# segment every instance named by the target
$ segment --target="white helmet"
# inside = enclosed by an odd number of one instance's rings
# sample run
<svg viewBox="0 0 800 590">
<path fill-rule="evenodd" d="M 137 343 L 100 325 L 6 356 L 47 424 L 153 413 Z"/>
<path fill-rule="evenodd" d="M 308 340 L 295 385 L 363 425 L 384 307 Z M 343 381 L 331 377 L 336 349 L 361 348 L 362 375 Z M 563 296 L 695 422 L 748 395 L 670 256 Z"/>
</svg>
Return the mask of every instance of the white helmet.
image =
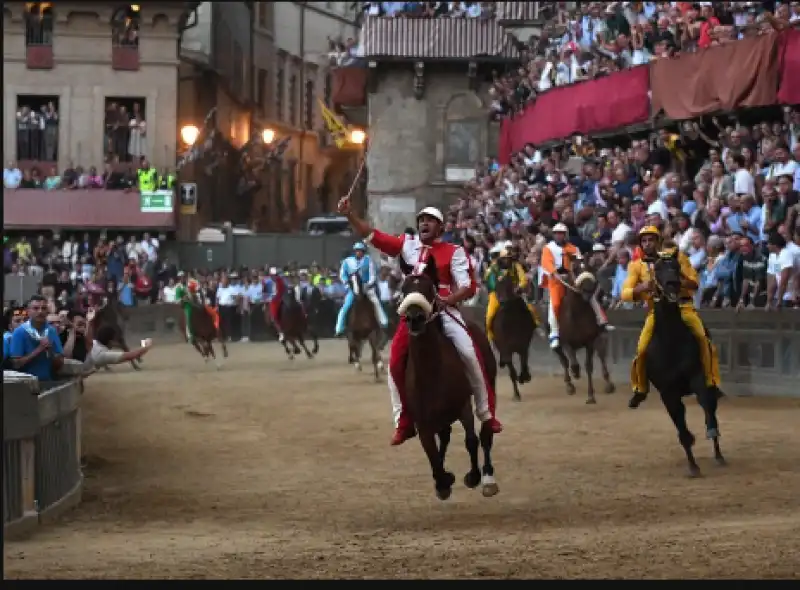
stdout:
<svg viewBox="0 0 800 590">
<path fill-rule="evenodd" d="M 553 234 L 554 233 L 559 232 L 568 233 L 568 229 L 566 225 L 562 223 L 557 223 L 552 229 Z"/>
<path fill-rule="evenodd" d="M 442 223 L 444 223 L 444 217 L 442 213 L 438 208 L 432 207 L 426 207 L 421 209 L 417 215 L 417 219 L 423 215 L 427 215 L 433 217 Z"/>
</svg>

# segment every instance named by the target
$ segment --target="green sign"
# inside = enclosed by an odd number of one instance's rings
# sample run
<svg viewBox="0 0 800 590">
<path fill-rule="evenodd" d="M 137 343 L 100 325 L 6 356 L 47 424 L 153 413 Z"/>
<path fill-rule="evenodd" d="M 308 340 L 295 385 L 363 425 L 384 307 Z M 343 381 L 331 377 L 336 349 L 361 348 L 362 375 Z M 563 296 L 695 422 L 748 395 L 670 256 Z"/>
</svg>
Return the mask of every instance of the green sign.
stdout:
<svg viewBox="0 0 800 590">
<path fill-rule="evenodd" d="M 140 194 L 140 210 L 144 213 L 169 213 L 173 212 L 173 205 L 174 199 L 172 190 L 158 190 L 154 191 L 142 191 Z"/>
</svg>

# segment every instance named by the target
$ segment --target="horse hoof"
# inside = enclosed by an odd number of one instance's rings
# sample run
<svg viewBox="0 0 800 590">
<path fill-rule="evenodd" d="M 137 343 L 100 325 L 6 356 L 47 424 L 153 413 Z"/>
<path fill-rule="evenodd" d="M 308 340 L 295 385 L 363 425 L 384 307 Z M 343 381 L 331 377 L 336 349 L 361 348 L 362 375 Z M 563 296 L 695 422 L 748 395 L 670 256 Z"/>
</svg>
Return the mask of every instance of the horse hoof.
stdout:
<svg viewBox="0 0 800 590">
<path fill-rule="evenodd" d="M 597 403 L 595 398 L 593 397 L 591 397 L 587 399 L 586 404 L 589 405 L 593 405 Z"/>
<path fill-rule="evenodd" d="M 532 379 L 532 378 L 530 374 L 522 374 L 519 379 L 519 383 L 524 384 L 529 383 Z"/>
<path fill-rule="evenodd" d="M 699 468 L 699 467 L 694 466 L 696 467 L 690 467 L 690 468 L 687 475 L 688 478 L 693 479 L 702 477 L 702 474 Z"/>
<path fill-rule="evenodd" d="M 571 383 L 567 383 L 566 386 L 566 391 L 568 395 L 573 395 L 577 392 L 575 386 Z"/>
<path fill-rule="evenodd" d="M 481 482 L 481 476 L 480 472 L 471 472 L 473 471 L 467 473 L 464 477 L 463 481 L 465 486 L 470 489 L 475 489 Z"/>
<path fill-rule="evenodd" d="M 315 345 L 312 350 L 313 354 L 315 354 L 316 355 L 319 351 L 319 346 L 317 345 Z"/>
<path fill-rule="evenodd" d="M 706 436 L 708 440 L 713 440 L 717 439 L 721 436 L 719 430 L 715 428 L 711 428 L 706 431 Z"/>
<path fill-rule="evenodd" d="M 722 467 L 726 467 L 728 464 L 725 458 L 721 455 L 715 457 L 715 459 L 717 466 Z"/>
<path fill-rule="evenodd" d="M 380 372 L 384 371 L 384 365 L 383 361 L 378 361 L 377 365 L 377 370 Z"/>
<path fill-rule="evenodd" d="M 436 491 L 436 495 L 438 499 L 443 501 L 449 499 L 452 493 L 452 488 L 445 488 L 441 489 L 437 488 Z"/>
<path fill-rule="evenodd" d="M 221 361 L 216 361 L 215 363 L 217 371 L 218 370 L 222 370 L 223 366 L 223 365 Z"/>
<path fill-rule="evenodd" d="M 294 355 L 290 354 L 289 353 L 288 358 L 291 361 L 295 360 L 294 359 Z"/>
<path fill-rule="evenodd" d="M 576 365 L 571 367 L 570 368 L 573 378 L 577 379 L 581 379 L 581 374 L 580 365 Z"/>
<path fill-rule="evenodd" d="M 362 367 L 360 362 L 355 362 L 354 365 L 354 367 L 357 372 L 361 372 L 362 371 Z"/>
<path fill-rule="evenodd" d="M 309 351 L 306 355 L 308 359 L 312 359 L 314 358 L 314 354 L 310 352 Z"/>
<path fill-rule="evenodd" d="M 521 402 L 521 396 L 518 394 L 514 394 L 513 398 L 512 396 L 512 401 L 519 402 Z"/>
<path fill-rule="evenodd" d="M 298 355 L 302 352 L 301 351 L 300 348 L 296 348 L 293 350 L 293 354 Z"/>
<path fill-rule="evenodd" d="M 210 358 L 208 357 L 203 357 L 204 363 L 208 364 L 207 363 L 210 361 Z"/>
<path fill-rule="evenodd" d="M 606 394 L 610 394 L 615 393 L 616 389 L 614 384 L 609 382 L 610 383 L 607 383 L 604 390 Z"/>
<path fill-rule="evenodd" d="M 494 477 L 490 475 L 484 475 L 482 479 L 482 495 L 485 497 L 493 497 L 499 492 L 499 488 L 496 482 Z"/>
</svg>

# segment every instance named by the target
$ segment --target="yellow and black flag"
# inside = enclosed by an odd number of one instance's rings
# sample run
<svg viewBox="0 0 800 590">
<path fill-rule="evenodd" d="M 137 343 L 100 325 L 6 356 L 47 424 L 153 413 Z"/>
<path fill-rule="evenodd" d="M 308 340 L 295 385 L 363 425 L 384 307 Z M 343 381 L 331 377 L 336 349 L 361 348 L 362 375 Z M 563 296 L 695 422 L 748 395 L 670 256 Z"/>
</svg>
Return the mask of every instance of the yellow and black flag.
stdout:
<svg viewBox="0 0 800 590">
<path fill-rule="evenodd" d="M 338 148 L 342 148 L 348 143 L 349 131 L 348 127 L 338 118 L 336 114 L 327 107 L 322 100 L 318 99 L 323 119 L 327 130 L 330 134 Z"/>
</svg>

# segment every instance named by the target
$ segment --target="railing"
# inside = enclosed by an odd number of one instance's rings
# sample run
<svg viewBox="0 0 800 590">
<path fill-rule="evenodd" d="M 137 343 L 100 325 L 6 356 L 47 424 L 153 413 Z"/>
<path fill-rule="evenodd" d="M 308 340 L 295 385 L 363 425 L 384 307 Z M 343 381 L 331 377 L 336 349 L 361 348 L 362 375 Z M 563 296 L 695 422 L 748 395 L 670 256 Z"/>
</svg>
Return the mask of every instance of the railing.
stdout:
<svg viewBox="0 0 800 590">
<path fill-rule="evenodd" d="M 78 382 L 73 380 L 43 384 L 31 376 L 4 374 L 3 411 L 4 436 L 3 441 L 3 502 L 4 534 L 6 538 L 22 535 L 35 529 L 37 525 L 52 519 L 80 502 L 83 482 L 83 476 L 80 465 L 81 439 L 80 392 Z"/>
<path fill-rule="evenodd" d="M 800 376 L 800 314 L 788 310 L 770 315 L 762 312 L 741 313 L 725 310 L 705 310 L 700 313 L 718 349 L 725 394 L 749 396 L 800 396 L 800 391 L 796 385 Z M 613 377 L 621 382 L 628 382 L 630 367 L 644 320 L 644 310 L 629 311 L 609 311 L 609 320 L 617 328 L 610 336 L 610 369 Z M 561 375 L 562 367 L 546 342 L 536 337 L 531 348 L 531 370 L 550 375 Z M 464 316 L 483 327 L 485 323 L 485 307 L 478 306 L 463 309 Z M 546 317 L 546 310 L 542 309 L 542 317 Z"/>
</svg>

